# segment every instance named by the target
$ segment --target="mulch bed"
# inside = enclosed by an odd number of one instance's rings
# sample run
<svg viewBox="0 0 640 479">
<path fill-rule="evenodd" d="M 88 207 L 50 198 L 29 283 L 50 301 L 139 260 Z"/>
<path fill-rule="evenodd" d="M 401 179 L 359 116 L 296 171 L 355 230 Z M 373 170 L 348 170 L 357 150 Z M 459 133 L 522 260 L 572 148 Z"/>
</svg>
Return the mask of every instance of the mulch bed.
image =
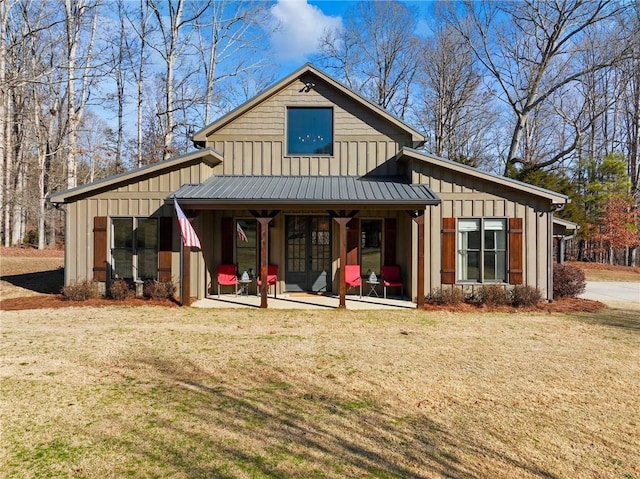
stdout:
<svg viewBox="0 0 640 479">
<path fill-rule="evenodd" d="M 475 305 L 466 303 L 462 303 L 457 305 L 444 305 L 426 304 L 425 309 L 431 311 L 469 312 L 497 312 L 508 313 L 537 312 L 557 313 L 574 312 L 595 312 L 605 307 L 603 303 L 597 301 L 579 298 L 559 298 L 550 303 L 542 302 L 535 306 L 518 308 L 510 306 L 497 306 Z"/>
<path fill-rule="evenodd" d="M 157 300 L 138 298 L 132 298 L 124 300 L 117 300 L 106 298 L 96 298 L 83 301 L 73 301 L 65 299 L 62 295 L 40 295 L 26 297 L 8 298 L 0 301 L 0 310 L 9 311 L 35 309 L 54 309 L 72 307 L 94 307 L 117 306 L 126 306 L 130 307 L 141 306 L 146 306 L 179 307 L 176 302 L 168 300 Z"/>
</svg>

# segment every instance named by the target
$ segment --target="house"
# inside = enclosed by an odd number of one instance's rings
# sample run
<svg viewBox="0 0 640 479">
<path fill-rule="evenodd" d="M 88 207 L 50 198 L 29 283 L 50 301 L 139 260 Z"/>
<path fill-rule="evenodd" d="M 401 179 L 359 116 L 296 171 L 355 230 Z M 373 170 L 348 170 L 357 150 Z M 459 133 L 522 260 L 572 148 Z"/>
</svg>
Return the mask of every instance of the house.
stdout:
<svg viewBox="0 0 640 479">
<path fill-rule="evenodd" d="M 105 285 L 115 278 L 174 280 L 184 302 L 218 293 L 217 265 L 236 264 L 237 275 L 257 276 L 265 285 L 268 264 L 278 266 L 277 291 L 312 291 L 340 295 L 340 306 L 345 306 L 345 265 L 359 265 L 363 278 L 373 271 L 379 278 L 383 264 L 400 266 L 405 296 L 422 306 L 426 294 L 438 287 L 474 288 L 490 282 L 508 286 L 524 284 L 539 288 L 547 299 L 552 300 L 553 213 L 569 201 L 564 195 L 430 155 L 418 150 L 426 142 L 423 134 L 361 97 L 315 67 L 307 64 L 194 135 L 194 152 L 52 195 L 48 201 L 66 208 L 65 283 L 92 278 Z M 184 209 L 201 241 L 201 249 L 183 248 L 173 201 Z M 263 308 L 268 305 L 267 287 L 260 287 Z"/>
</svg>

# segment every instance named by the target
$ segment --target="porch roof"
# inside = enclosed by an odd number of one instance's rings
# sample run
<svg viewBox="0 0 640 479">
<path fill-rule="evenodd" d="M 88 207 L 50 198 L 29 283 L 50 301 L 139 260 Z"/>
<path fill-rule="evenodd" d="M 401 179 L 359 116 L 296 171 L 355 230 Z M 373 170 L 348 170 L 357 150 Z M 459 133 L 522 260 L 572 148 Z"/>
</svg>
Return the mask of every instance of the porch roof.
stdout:
<svg viewBox="0 0 640 479">
<path fill-rule="evenodd" d="M 428 205 L 439 204 L 440 200 L 428 186 L 419 184 L 409 184 L 404 177 L 309 176 L 223 176 L 213 176 L 201 184 L 187 184 L 178 189 L 171 197 L 177 197 L 181 204 L 213 208 L 225 206 L 250 205 L 253 209 L 263 206 L 331 206 L 335 207 L 376 206 L 391 208 L 423 208 Z"/>
</svg>

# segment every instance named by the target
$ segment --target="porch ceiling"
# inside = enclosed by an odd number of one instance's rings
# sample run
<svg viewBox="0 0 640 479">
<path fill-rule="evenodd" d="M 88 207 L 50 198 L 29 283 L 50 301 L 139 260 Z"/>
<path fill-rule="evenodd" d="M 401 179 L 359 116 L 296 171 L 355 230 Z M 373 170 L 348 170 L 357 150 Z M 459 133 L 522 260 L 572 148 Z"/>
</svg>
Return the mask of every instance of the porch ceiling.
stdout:
<svg viewBox="0 0 640 479">
<path fill-rule="evenodd" d="M 311 176 L 215 176 L 200 184 L 185 184 L 170 196 L 177 198 L 183 205 L 193 208 L 213 209 L 233 207 L 238 208 L 245 206 L 253 208 L 270 207 L 287 207 L 324 208 L 384 207 L 386 209 L 422 209 L 429 205 L 440 204 L 440 199 L 426 185 L 410 184 L 402 177 Z"/>
</svg>

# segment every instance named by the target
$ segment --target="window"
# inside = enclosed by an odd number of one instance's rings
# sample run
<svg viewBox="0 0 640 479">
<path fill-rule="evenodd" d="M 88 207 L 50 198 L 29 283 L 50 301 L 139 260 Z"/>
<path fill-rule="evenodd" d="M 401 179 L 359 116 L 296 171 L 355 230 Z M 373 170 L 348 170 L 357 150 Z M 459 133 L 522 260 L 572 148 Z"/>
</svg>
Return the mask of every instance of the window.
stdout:
<svg viewBox="0 0 640 479">
<path fill-rule="evenodd" d="M 361 222 L 361 243 L 360 247 L 361 255 L 361 270 L 363 274 L 370 272 L 374 272 L 379 276 L 381 272 L 382 250 L 382 220 L 371 220 L 363 219 Z"/>
<path fill-rule="evenodd" d="M 132 218 L 112 218 L 112 247 L 111 251 L 112 261 L 112 277 L 121 279 L 144 280 L 157 278 L 158 262 L 158 218 Z"/>
<path fill-rule="evenodd" d="M 236 222 L 236 231 L 237 235 L 236 244 L 236 260 L 238 271 L 241 275 L 246 270 L 252 277 L 257 274 L 258 255 L 257 254 L 257 221 L 254 219 L 238 219 Z"/>
<path fill-rule="evenodd" d="M 490 282 L 501 282 L 506 281 L 506 219 L 459 219 L 458 224 L 458 280 L 463 281 Z"/>
<path fill-rule="evenodd" d="M 329 107 L 289 107 L 287 111 L 287 155 L 333 155 L 333 109 Z"/>
</svg>

